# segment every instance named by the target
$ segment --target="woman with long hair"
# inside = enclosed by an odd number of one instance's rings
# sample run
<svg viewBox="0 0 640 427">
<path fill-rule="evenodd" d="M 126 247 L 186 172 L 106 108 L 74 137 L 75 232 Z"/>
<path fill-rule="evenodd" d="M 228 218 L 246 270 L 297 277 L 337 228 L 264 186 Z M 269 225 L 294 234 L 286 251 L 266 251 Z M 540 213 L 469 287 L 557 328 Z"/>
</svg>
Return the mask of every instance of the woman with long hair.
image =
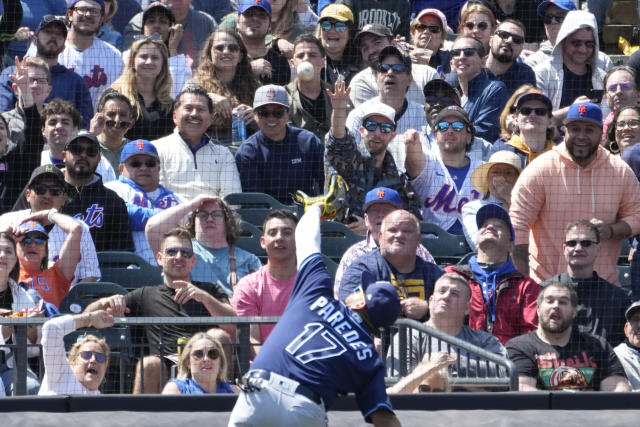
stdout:
<svg viewBox="0 0 640 427">
<path fill-rule="evenodd" d="M 491 9 L 482 3 L 473 3 L 469 2 L 462 7 L 461 16 L 458 32 L 459 34 L 473 37 L 482 42 L 484 48 L 485 54 L 488 54 L 490 48 L 489 44 L 489 40 L 497 27 L 497 22 Z"/>
<path fill-rule="evenodd" d="M 172 81 L 168 63 L 168 51 L 166 46 L 159 36 L 140 36 L 131 47 L 128 59 L 121 76 L 110 86 L 127 97 L 135 108 L 135 123 L 125 136 L 130 140 L 141 139 L 154 140 L 172 133 L 175 126 L 172 119 L 173 111 L 173 98 L 171 97 Z"/>
<path fill-rule="evenodd" d="M 623 157 L 625 150 L 640 142 L 640 107 L 636 105 L 623 107 L 615 113 L 613 120 L 608 130 L 607 139 L 609 142 L 609 148 L 612 153 L 618 153 Z"/>
</svg>

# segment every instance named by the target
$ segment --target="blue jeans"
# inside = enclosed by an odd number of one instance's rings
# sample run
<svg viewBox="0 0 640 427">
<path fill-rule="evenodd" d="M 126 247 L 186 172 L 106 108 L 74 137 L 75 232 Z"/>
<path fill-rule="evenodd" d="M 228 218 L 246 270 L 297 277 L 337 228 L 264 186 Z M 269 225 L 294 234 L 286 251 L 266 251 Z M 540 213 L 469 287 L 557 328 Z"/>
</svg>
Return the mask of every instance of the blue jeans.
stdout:
<svg viewBox="0 0 640 427">
<path fill-rule="evenodd" d="M 13 394 L 14 387 L 13 386 L 13 378 L 14 368 L 10 368 L 4 363 L 0 369 L 0 378 L 4 385 L 6 395 L 9 396 Z M 40 387 L 40 383 L 37 377 L 31 372 L 27 370 L 27 395 L 37 395 Z"/>
</svg>

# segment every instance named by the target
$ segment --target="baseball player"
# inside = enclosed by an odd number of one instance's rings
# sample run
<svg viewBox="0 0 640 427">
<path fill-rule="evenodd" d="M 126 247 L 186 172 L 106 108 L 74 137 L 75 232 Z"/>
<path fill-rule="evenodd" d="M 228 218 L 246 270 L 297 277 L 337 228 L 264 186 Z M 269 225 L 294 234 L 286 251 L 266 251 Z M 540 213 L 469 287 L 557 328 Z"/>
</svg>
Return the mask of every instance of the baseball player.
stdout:
<svg viewBox="0 0 640 427">
<path fill-rule="evenodd" d="M 371 282 L 372 278 L 368 273 L 363 274 L 363 284 L 342 302 L 333 298 L 332 281 L 324 266 L 320 249 L 320 220 L 322 204 L 308 206 L 296 230 L 298 273 L 290 300 L 281 318 L 258 354 L 250 370 L 242 379 L 243 392 L 239 396 L 230 418 L 229 426 L 326 426 L 328 422 L 326 410 L 336 400 L 338 393 L 355 392 L 357 401 L 366 421 L 378 426 L 400 426 L 388 400 L 384 382 L 385 369 L 374 347 L 373 334 L 381 328 L 393 324 L 400 311 L 400 302 L 395 288 L 388 282 Z"/>
</svg>

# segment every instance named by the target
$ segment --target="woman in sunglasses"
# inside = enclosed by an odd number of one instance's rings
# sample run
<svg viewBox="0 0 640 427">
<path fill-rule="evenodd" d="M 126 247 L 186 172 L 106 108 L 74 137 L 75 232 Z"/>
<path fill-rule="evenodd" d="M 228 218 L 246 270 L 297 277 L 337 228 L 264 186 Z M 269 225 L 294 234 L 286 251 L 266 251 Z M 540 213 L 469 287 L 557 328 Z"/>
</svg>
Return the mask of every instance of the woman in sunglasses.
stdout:
<svg viewBox="0 0 640 427">
<path fill-rule="evenodd" d="M 440 68 L 441 73 L 446 74 L 451 71 L 450 65 L 451 55 L 448 51 L 442 49 L 443 44 L 446 37 L 447 30 L 449 29 L 445 15 L 439 9 L 422 9 L 411 22 L 410 26 L 411 44 L 409 47 L 411 51 L 411 58 L 413 63 L 428 65 L 436 69 Z"/>
<path fill-rule="evenodd" d="M 474 37 L 482 42 L 485 52 L 488 53 L 490 48 L 489 43 L 489 39 L 494 32 L 497 26 L 497 22 L 492 11 L 486 5 L 479 3 L 473 3 L 464 5 L 461 11 L 461 17 L 458 32 L 462 35 Z"/>
<path fill-rule="evenodd" d="M 171 378 L 164 388 L 161 394 L 200 394 L 235 393 L 226 381 L 227 361 L 220 342 L 206 333 L 200 332 L 191 337 L 180 354 L 178 362 L 178 371 L 177 378 Z"/>
<path fill-rule="evenodd" d="M 339 78 L 344 81 L 348 87 L 352 77 L 360 71 L 359 64 L 359 54 L 353 44 L 353 39 L 356 31 L 353 14 L 350 8 L 347 5 L 331 3 L 322 10 L 315 35 L 321 42 L 326 54 L 324 71 L 322 78 L 326 83 L 333 85 Z"/>
<path fill-rule="evenodd" d="M 252 71 L 246 48 L 239 35 L 235 31 L 224 29 L 213 32 L 204 44 L 200 53 L 199 62 L 193 81 L 203 87 L 208 92 L 214 103 L 213 124 L 210 130 L 214 138 L 224 145 L 230 145 L 232 138 L 232 115 L 237 112 L 247 125 L 247 136 L 253 134 L 257 129 L 253 120 L 253 112 L 251 107 L 253 100 L 253 95 L 259 86 L 259 82 Z"/>
<path fill-rule="evenodd" d="M 96 394 L 100 394 L 99 388 L 103 381 L 106 373 L 110 350 L 104 339 L 99 338 L 93 335 L 85 335 L 72 345 L 67 357 L 65 353 L 64 336 L 78 329 L 90 327 L 98 329 L 111 327 L 114 322 L 113 316 L 102 309 L 94 312 L 75 315 L 67 315 L 55 317 L 43 324 L 42 331 L 42 343 L 45 372 L 38 395 Z"/>
<path fill-rule="evenodd" d="M 133 127 L 124 135 L 131 140 L 140 139 L 155 140 L 172 133 L 175 126 L 172 119 L 173 109 L 173 98 L 171 97 L 172 81 L 168 63 L 168 51 L 163 41 L 158 37 L 143 37 L 132 44 L 124 69 L 120 77 L 110 86 L 127 97 L 136 110 L 134 114 L 135 120 Z"/>
</svg>

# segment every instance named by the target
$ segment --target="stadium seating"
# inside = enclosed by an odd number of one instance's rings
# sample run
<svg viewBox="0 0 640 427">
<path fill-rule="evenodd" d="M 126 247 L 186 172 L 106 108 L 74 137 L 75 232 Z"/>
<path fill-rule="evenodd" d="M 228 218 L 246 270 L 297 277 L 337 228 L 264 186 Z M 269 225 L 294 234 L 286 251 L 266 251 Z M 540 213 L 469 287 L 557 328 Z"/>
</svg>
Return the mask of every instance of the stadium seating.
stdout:
<svg viewBox="0 0 640 427">
<path fill-rule="evenodd" d="M 80 282 L 73 286 L 60 304 L 60 313 L 66 313 L 79 314 L 92 302 L 100 298 L 117 294 L 123 295 L 127 293 L 126 289 L 118 284 L 109 282 Z"/>
<path fill-rule="evenodd" d="M 102 276 L 101 281 L 117 283 L 127 290 L 131 290 L 139 287 L 157 285 L 163 283 L 161 269 L 150 264 L 138 255 L 131 252 L 115 251 L 98 252 L 98 259 Z"/>
<path fill-rule="evenodd" d="M 420 231 L 422 234 L 422 243 L 429 251 L 436 261 L 438 265 L 456 264 L 468 253 L 472 252 L 467 243 L 464 235 L 454 235 L 447 232 L 438 226 L 432 223 L 420 222 Z"/>
<path fill-rule="evenodd" d="M 321 248 L 323 255 L 338 263 L 346 250 L 354 244 L 364 239 L 365 237 L 355 233 L 341 223 L 336 221 L 323 221 L 321 224 Z"/>
<path fill-rule="evenodd" d="M 273 210 L 282 209 L 286 209 L 298 214 L 298 206 L 288 205 L 283 204 L 271 196 L 263 193 L 245 192 L 247 193 L 235 193 L 229 194 L 224 197 L 224 201 L 229 204 L 234 206 L 235 210 L 239 213 L 243 220 L 261 228 L 267 215 Z"/>
</svg>

